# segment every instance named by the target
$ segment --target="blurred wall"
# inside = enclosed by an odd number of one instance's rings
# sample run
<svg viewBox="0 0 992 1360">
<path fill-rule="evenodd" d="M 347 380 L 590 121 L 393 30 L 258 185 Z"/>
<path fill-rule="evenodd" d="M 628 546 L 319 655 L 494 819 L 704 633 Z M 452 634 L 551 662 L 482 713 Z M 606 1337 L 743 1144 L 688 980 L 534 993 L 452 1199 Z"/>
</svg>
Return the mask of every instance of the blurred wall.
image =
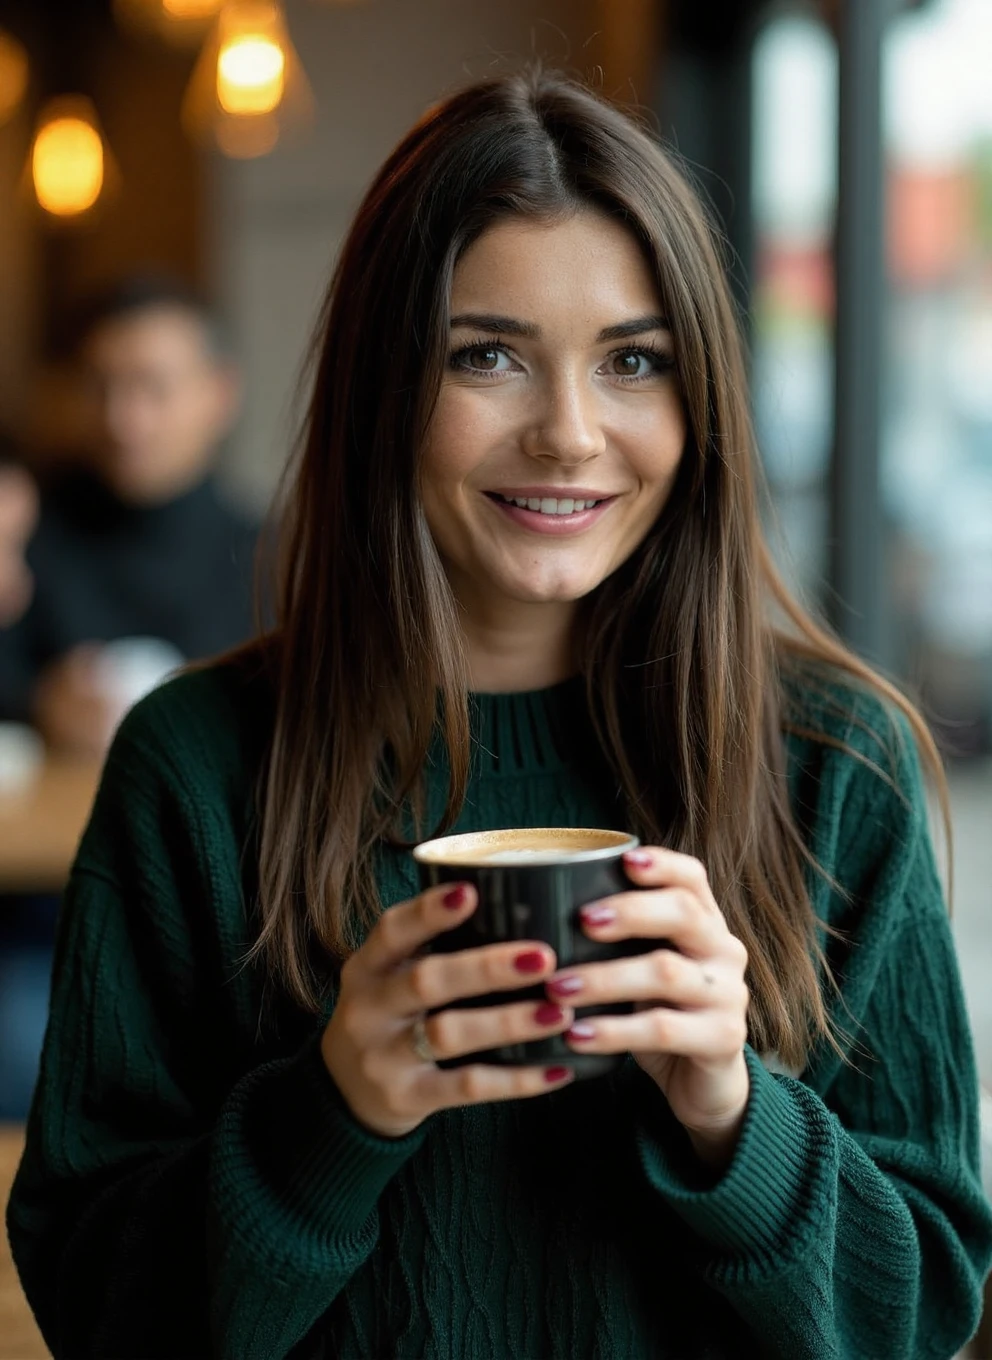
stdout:
<svg viewBox="0 0 992 1360">
<path fill-rule="evenodd" d="M 464 82 L 533 55 L 598 78 L 609 93 L 648 104 L 651 91 L 644 87 L 653 68 L 653 0 L 505 0 L 498 6 L 453 3 L 449 0 L 381 0 L 335 5 L 291 0 L 287 7 L 293 37 L 316 95 L 317 123 L 311 134 L 254 162 L 218 160 L 214 178 L 209 250 L 217 297 L 234 331 L 246 369 L 246 408 L 226 466 L 233 492 L 259 507 L 266 502 L 286 455 L 299 412 L 292 393 L 305 346 L 336 251 L 363 190 L 383 158 L 428 104 Z"/>
<path fill-rule="evenodd" d="M 21 426 L 24 415 L 24 395 L 38 343 L 39 323 L 37 303 L 40 267 L 39 244 L 34 230 L 31 200 L 24 186 L 25 150 L 29 136 L 27 113 L 23 110 L 0 128 L 0 319 L 0 425 L 14 431 Z"/>
</svg>

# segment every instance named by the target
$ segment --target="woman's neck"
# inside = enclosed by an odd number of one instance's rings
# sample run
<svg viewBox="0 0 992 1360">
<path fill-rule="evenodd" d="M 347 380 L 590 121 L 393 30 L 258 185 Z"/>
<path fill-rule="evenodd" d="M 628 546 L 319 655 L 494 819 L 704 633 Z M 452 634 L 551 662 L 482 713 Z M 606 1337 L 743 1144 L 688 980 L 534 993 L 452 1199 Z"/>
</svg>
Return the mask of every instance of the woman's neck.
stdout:
<svg viewBox="0 0 992 1360">
<path fill-rule="evenodd" d="M 471 607 L 462 604 L 462 618 L 472 691 L 488 693 L 519 692 L 546 688 L 567 679 L 576 672 L 574 636 L 577 607 L 574 602 L 531 604 L 504 602 L 480 607 L 479 602 L 473 601 Z"/>
</svg>

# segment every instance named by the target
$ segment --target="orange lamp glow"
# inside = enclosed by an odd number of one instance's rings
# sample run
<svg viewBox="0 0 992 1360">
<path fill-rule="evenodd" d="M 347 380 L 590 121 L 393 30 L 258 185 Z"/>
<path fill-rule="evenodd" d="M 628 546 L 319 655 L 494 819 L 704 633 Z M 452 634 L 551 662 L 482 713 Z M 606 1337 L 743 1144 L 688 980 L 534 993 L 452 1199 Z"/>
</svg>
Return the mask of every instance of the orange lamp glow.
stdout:
<svg viewBox="0 0 992 1360">
<path fill-rule="evenodd" d="M 27 54 L 22 44 L 8 34 L 0 31 L 0 124 L 6 122 L 17 110 L 25 94 L 28 82 L 29 70 Z"/>
<path fill-rule="evenodd" d="M 53 216 L 64 218 L 78 216 L 93 207 L 101 195 L 105 180 L 105 150 L 103 140 L 89 101 L 81 98 L 54 100 L 42 114 L 31 150 L 30 165 L 35 192 L 40 206 Z"/>
<path fill-rule="evenodd" d="M 281 102 L 285 91 L 286 60 L 284 51 L 276 38 L 263 32 L 247 32 L 232 37 L 220 49 L 217 66 L 217 99 L 225 113 L 241 116 L 267 114 L 275 110 Z"/>
<path fill-rule="evenodd" d="M 210 19 L 215 16 L 223 6 L 224 0 L 161 0 L 162 8 L 168 18 L 181 21 Z"/>
<path fill-rule="evenodd" d="M 183 101 L 183 123 L 190 135 L 199 141 L 212 142 L 227 156 L 249 159 L 269 153 L 284 135 L 294 134 L 311 123 L 314 105 L 309 83 L 291 38 L 282 5 L 276 0 L 226 0 L 200 53 Z"/>
</svg>

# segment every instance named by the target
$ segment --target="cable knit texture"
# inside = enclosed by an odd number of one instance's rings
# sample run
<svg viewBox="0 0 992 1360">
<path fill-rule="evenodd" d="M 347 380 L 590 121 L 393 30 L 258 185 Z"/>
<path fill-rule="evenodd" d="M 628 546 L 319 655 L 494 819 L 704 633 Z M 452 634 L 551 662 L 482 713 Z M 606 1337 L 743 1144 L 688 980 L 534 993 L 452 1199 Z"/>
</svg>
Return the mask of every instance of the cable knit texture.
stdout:
<svg viewBox="0 0 992 1360">
<path fill-rule="evenodd" d="M 826 876 L 811 879 L 818 914 L 845 933 L 828 948 L 843 990 L 836 1016 L 851 1039 L 848 1063 L 823 1046 L 798 1080 L 748 1050 L 753 1092 L 734 1161 L 717 1179 L 703 1169 L 656 1085 L 630 1060 L 614 1077 L 579 1083 L 533 1101 L 444 1112 L 401 1141 L 380 1140 L 356 1124 L 320 1061 L 321 1025 L 263 987 L 259 966 L 246 964 L 257 886 L 253 787 L 273 717 L 267 686 L 240 663 L 185 675 L 141 703 L 118 734 L 61 913 L 51 1020 L 25 1154 L 8 1210 L 8 1231 L 27 1295 L 55 1356 L 97 1360 L 149 1358 L 495 1360 L 781 1357 L 786 1360 L 949 1360 L 977 1324 L 980 1285 L 992 1255 L 992 1219 L 978 1180 L 977 1082 L 954 953 L 928 834 L 918 764 L 907 729 L 876 701 L 838 688 L 800 698 L 802 724 L 853 747 L 855 755 L 807 737 L 787 739 L 792 804 Z M 570 683 L 537 694 L 475 698 L 472 787 L 458 829 L 549 824 L 623 826 L 615 785 L 597 759 L 579 685 Z M 378 874 L 386 906 L 416 891 L 410 855 L 382 846 Z M 430 807 L 442 805 L 445 761 L 437 750 L 430 766 Z"/>
</svg>

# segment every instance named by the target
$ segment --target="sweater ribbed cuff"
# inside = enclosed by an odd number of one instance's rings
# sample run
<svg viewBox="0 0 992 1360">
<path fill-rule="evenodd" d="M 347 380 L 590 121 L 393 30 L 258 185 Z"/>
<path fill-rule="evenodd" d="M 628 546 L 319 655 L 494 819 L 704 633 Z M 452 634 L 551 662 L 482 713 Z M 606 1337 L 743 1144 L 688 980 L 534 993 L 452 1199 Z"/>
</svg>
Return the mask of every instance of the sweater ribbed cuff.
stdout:
<svg viewBox="0 0 992 1360">
<path fill-rule="evenodd" d="M 822 1182 L 832 1162 L 830 1116 L 814 1095 L 795 1081 L 782 1082 L 771 1075 L 751 1049 L 744 1050 L 752 1085 L 744 1123 L 731 1163 L 717 1179 L 693 1157 L 686 1138 L 674 1148 L 670 1130 L 675 1118 L 658 1092 L 664 1111 L 647 1109 L 637 1128 L 638 1149 L 648 1181 L 717 1255 L 744 1258 L 759 1271 L 781 1269 L 784 1256 L 793 1257 L 798 1245 L 815 1233 L 831 1202 Z"/>
<path fill-rule="evenodd" d="M 257 1070 L 237 1089 L 241 1097 L 226 1111 L 214 1157 L 214 1183 L 226 1203 L 225 1216 L 241 1228 L 271 1228 L 273 1215 L 286 1216 L 316 1244 L 325 1247 L 351 1245 L 365 1227 L 385 1187 L 422 1143 L 426 1132 L 423 1125 L 404 1138 L 392 1140 L 372 1135 L 355 1120 L 322 1061 L 318 1036 L 306 1044 L 294 1058 Z"/>
</svg>

